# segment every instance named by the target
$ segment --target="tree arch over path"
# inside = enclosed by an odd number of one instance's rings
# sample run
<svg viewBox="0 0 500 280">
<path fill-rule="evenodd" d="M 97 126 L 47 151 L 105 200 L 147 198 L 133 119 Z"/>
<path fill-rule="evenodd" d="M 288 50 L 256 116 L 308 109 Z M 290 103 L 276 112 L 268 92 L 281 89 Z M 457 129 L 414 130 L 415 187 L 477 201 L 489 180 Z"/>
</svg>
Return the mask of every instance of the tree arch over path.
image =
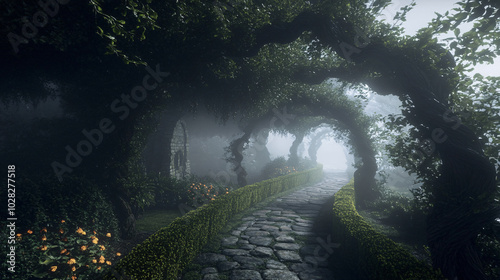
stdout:
<svg viewBox="0 0 500 280">
<path fill-rule="evenodd" d="M 386 45 L 381 41 L 371 40 L 361 35 L 344 19 L 332 19 L 326 16 L 305 11 L 291 22 L 265 26 L 256 32 L 256 44 L 238 55 L 252 55 L 264 45 L 271 42 L 288 43 L 296 39 L 306 30 L 311 31 L 326 46 L 331 48 L 342 58 L 350 62 L 333 69 L 314 69 L 314 73 L 301 72 L 303 82 L 318 83 L 329 77 L 334 77 L 351 82 L 368 84 L 371 88 L 380 94 L 397 94 L 410 109 L 406 116 L 413 125 L 435 142 L 437 151 L 442 161 L 441 174 L 434 187 L 435 203 L 428 220 L 427 236 L 432 256 L 434 266 L 441 269 L 444 275 L 450 279 L 484 279 L 475 239 L 483 227 L 495 222 L 494 195 L 497 191 L 495 168 L 484 154 L 479 140 L 470 129 L 457 121 L 458 117 L 451 113 L 448 98 L 456 82 L 454 74 L 450 67 L 453 66 L 453 59 L 438 45 L 422 41 L 410 42 L 403 46 Z M 361 37 L 366 39 L 361 43 Z"/>
<path fill-rule="evenodd" d="M 287 131 L 296 133 L 300 135 L 305 135 L 305 130 L 326 123 L 333 125 L 344 134 L 348 135 L 348 143 L 352 146 L 354 152 L 362 159 L 354 175 L 355 181 L 356 204 L 360 207 L 364 207 L 366 203 L 375 199 L 378 195 L 375 189 L 375 175 L 377 168 L 374 149 L 369 134 L 370 120 L 354 102 L 347 99 L 347 97 L 339 93 L 333 93 L 324 86 L 310 88 L 305 94 L 297 94 L 277 107 L 286 108 L 296 116 L 292 122 L 278 129 L 283 132 Z M 246 173 L 241 163 L 243 159 L 243 148 L 254 132 L 265 127 L 273 117 L 273 110 L 261 116 L 252 118 L 244 128 L 244 135 L 232 142 L 229 147 L 230 155 L 229 161 L 234 164 L 234 170 L 238 176 L 238 181 L 240 185 L 246 182 Z"/>
<path fill-rule="evenodd" d="M 480 142 L 471 130 L 458 122 L 458 117 L 449 113 L 448 97 L 455 85 L 456 79 L 451 67 L 453 62 L 442 49 L 424 33 L 417 42 L 404 39 L 394 43 L 383 33 L 389 29 L 378 28 L 376 36 L 369 38 L 354 28 L 349 22 L 369 21 L 375 17 L 362 10 L 370 3 L 375 14 L 387 1 L 303 1 L 271 2 L 268 6 L 235 0 L 231 5 L 232 13 L 222 12 L 220 6 L 207 8 L 206 2 L 198 1 L 152 1 L 152 7 L 159 13 L 151 12 L 148 5 L 139 13 L 126 21 L 139 29 L 156 24 L 156 18 L 163 28 L 147 33 L 148 42 L 132 39 L 145 36 L 134 29 L 125 31 L 119 21 L 119 9 L 112 11 L 116 7 L 130 5 L 130 2 L 109 1 L 103 11 L 118 16 L 113 24 L 106 28 L 104 35 L 118 35 L 110 44 L 132 35 L 125 53 L 135 53 L 145 61 L 160 65 L 161 73 L 173 72 L 165 80 L 170 84 L 153 94 L 118 127 L 117 132 L 100 151 L 109 150 L 110 157 L 101 152 L 102 158 L 115 158 L 110 165 L 106 159 L 108 170 L 100 176 L 105 179 L 122 177 L 126 170 L 119 164 L 132 154 L 129 144 L 134 134 L 134 126 L 147 110 L 166 98 L 174 106 L 186 108 L 191 101 L 199 99 L 207 85 L 214 89 L 212 81 L 221 76 L 230 76 L 234 73 L 225 70 L 236 64 L 229 56 L 242 58 L 256 55 L 267 43 L 290 43 L 305 33 L 301 39 L 308 41 L 312 47 L 323 46 L 332 50 L 346 61 L 335 68 L 322 68 L 318 65 L 310 66 L 295 76 L 309 83 L 318 83 L 329 77 L 336 77 L 347 82 L 367 84 L 380 94 L 397 94 L 409 109 L 406 118 L 430 139 L 434 139 L 437 151 L 442 160 L 441 174 L 434 187 L 434 209 L 429 221 L 428 239 L 435 265 L 450 279 L 483 279 L 474 240 L 481 228 L 495 222 L 495 215 L 492 203 L 496 189 L 494 168 L 485 157 Z M 2 81 L 24 85 L 19 79 L 10 79 L 14 75 L 30 77 L 37 74 L 30 70 L 28 76 L 22 71 L 36 68 L 51 69 L 60 79 L 70 73 L 75 80 L 85 77 L 107 89 L 103 92 L 82 89 L 80 94 L 72 94 L 69 104 L 78 105 L 72 111 L 79 111 L 81 96 L 85 96 L 96 120 L 109 114 L 109 108 L 99 105 L 112 103 L 117 94 L 128 91 L 136 85 L 132 78 L 144 76 L 144 68 L 116 67 L 110 72 L 110 59 L 105 59 L 98 45 L 103 43 L 95 31 L 107 15 L 100 13 L 96 20 L 87 20 L 93 17 L 97 4 L 91 7 L 83 0 L 63 12 L 40 32 L 35 44 L 22 42 L 20 56 L 10 55 L 3 67 L 8 70 Z M 40 9 L 37 5 L 20 5 L 21 9 L 7 18 L 6 32 L 12 31 L 20 34 L 19 20 L 26 15 L 32 15 Z M 224 90 L 212 90 L 218 94 L 205 94 L 204 101 L 219 100 L 226 102 L 235 96 L 241 103 L 253 99 L 242 86 L 238 95 L 228 96 Z M 469 1 L 476 5 L 473 18 L 481 15 L 488 1 Z M 3 54 L 12 53 L 12 43 L 4 39 L 0 45 Z M 48 96 L 37 89 L 28 96 Z M 121 191 L 120 183 L 112 183 L 110 189 Z M 498 13 L 489 13 L 495 24 Z M 73 69 L 80 69 L 79 75 L 74 75 Z M 46 34 L 57 34 L 51 40 Z M 11 97 L 17 96 L 18 92 L 12 91 Z M 319 15 L 310 10 L 323 11 Z M 67 64 L 68 59 L 78 63 Z M 494 39 L 496 35 L 492 32 L 489 37 Z M 145 22 L 140 19 L 149 14 Z M 90 113 L 84 119 L 89 120 Z"/>
</svg>

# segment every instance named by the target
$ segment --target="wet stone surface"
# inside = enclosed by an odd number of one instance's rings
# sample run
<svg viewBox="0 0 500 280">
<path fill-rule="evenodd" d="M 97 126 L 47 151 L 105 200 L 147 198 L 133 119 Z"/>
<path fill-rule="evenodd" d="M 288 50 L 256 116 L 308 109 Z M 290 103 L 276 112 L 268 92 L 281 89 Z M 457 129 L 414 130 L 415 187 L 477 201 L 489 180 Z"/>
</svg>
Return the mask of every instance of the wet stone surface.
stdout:
<svg viewBox="0 0 500 280">
<path fill-rule="evenodd" d="M 273 201 L 266 206 L 262 206 L 241 219 L 241 223 L 219 238 L 221 247 L 212 253 L 202 253 L 195 258 L 192 264 L 198 264 L 202 267 L 199 272 L 203 280 L 223 279 L 236 280 L 326 280 L 336 279 L 335 272 L 329 269 L 327 259 L 329 253 L 336 249 L 336 245 L 313 232 L 313 219 L 318 216 L 322 204 L 348 182 L 347 174 L 343 173 L 326 173 L 325 178 L 322 182 L 303 188 Z"/>
</svg>

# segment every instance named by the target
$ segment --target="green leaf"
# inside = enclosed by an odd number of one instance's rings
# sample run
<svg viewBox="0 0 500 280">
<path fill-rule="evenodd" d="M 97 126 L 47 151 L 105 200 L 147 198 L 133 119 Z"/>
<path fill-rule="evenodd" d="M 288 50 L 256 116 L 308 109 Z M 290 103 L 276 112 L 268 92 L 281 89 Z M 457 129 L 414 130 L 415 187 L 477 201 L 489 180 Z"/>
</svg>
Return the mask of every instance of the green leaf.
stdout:
<svg viewBox="0 0 500 280">
<path fill-rule="evenodd" d="M 54 261 L 49 258 L 46 259 L 42 262 L 40 259 L 39 264 L 43 265 L 47 265 L 53 262 Z"/>
</svg>

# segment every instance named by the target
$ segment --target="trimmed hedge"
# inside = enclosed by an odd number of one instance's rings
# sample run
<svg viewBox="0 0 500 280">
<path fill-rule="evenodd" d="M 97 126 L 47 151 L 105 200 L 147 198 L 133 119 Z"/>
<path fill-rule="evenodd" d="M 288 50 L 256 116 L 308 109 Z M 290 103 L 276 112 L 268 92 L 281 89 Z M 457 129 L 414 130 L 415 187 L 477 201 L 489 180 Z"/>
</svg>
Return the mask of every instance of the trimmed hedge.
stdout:
<svg viewBox="0 0 500 280">
<path fill-rule="evenodd" d="M 322 165 L 318 165 L 316 168 L 271 179 L 243 187 L 216 199 L 210 203 L 202 206 L 173 221 L 169 226 L 161 229 L 133 249 L 131 253 L 126 256 L 115 265 L 115 273 L 108 273 L 103 279 L 121 279 L 120 275 L 135 279 L 177 279 L 177 275 L 191 262 L 211 237 L 216 236 L 233 215 L 271 196 L 292 188 L 309 183 L 318 181 L 323 177 Z"/>
<path fill-rule="evenodd" d="M 439 271 L 434 271 L 430 266 L 416 258 L 399 245 L 384 235 L 375 230 L 360 216 L 355 207 L 355 194 L 353 180 L 335 194 L 335 201 L 333 207 L 333 232 L 336 239 L 340 244 L 339 252 L 345 260 L 357 270 L 359 279 L 378 279 L 389 280 L 393 279 L 402 280 L 422 280 L 445 279 Z"/>
</svg>

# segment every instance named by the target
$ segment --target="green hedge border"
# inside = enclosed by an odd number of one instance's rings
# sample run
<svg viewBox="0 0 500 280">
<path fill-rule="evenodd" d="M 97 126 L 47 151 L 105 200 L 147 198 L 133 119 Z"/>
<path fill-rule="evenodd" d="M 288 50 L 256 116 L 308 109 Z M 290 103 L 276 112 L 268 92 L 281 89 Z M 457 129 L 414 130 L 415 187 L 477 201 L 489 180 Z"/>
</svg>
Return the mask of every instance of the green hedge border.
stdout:
<svg viewBox="0 0 500 280">
<path fill-rule="evenodd" d="M 323 166 L 319 164 L 316 168 L 279 177 L 260 182 L 240 188 L 176 219 L 168 226 L 161 229 L 135 248 L 117 263 L 114 269 L 114 273 L 108 273 L 103 279 L 120 279 L 120 274 L 127 279 L 177 279 L 178 273 L 184 269 L 195 257 L 212 236 L 216 236 L 232 216 L 269 197 L 292 188 L 321 180 L 323 176 Z"/>
<path fill-rule="evenodd" d="M 437 279 L 442 280 L 445 279 L 439 271 L 435 271 L 428 265 L 424 262 L 417 259 L 402 247 L 384 235 L 378 232 L 369 225 L 356 210 L 355 205 L 355 194 L 353 181 L 352 181 L 340 189 L 335 195 L 335 201 L 333 207 L 333 233 L 336 240 L 342 245 L 337 249 L 344 260 L 357 271 L 359 279 L 389 280 L 393 279 L 404 280 L 409 280 L 411 279 L 420 280 L 424 279 L 429 280 Z"/>
</svg>

